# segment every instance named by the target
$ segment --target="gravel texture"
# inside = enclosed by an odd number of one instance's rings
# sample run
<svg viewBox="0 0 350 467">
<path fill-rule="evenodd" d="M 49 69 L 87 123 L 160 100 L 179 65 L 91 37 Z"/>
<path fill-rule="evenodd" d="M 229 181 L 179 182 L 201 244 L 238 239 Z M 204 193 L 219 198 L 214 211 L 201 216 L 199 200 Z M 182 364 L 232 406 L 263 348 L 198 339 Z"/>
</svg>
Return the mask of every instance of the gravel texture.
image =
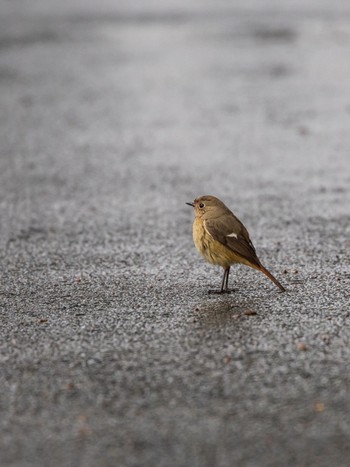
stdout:
<svg viewBox="0 0 350 467">
<path fill-rule="evenodd" d="M 0 467 L 114 467 L 349 466 L 350 449 L 350 290 L 349 243 L 350 169 L 350 2 L 302 1 L 120 1 L 2 1 L 0 25 L 0 425 Z M 262 261 L 289 290 L 284 295 L 262 275 L 241 265 L 234 268 L 230 282 L 238 290 L 229 296 L 208 296 L 207 289 L 220 286 L 221 270 L 204 263 L 193 247 L 191 229 L 193 213 L 184 203 L 206 193 L 221 197 L 247 226 Z"/>
</svg>

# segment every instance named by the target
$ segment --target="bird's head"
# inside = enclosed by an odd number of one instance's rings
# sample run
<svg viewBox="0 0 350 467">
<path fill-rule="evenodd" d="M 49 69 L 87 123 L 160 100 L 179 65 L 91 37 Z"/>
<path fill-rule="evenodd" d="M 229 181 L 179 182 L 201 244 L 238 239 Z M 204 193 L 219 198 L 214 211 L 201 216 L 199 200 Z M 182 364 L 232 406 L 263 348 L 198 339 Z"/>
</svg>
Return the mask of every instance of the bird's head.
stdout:
<svg viewBox="0 0 350 467">
<path fill-rule="evenodd" d="M 218 217 L 225 213 L 228 209 L 223 202 L 214 196 L 209 195 L 205 195 L 197 198 L 191 203 L 185 203 L 193 207 L 195 212 L 195 216 L 205 219 Z"/>
</svg>

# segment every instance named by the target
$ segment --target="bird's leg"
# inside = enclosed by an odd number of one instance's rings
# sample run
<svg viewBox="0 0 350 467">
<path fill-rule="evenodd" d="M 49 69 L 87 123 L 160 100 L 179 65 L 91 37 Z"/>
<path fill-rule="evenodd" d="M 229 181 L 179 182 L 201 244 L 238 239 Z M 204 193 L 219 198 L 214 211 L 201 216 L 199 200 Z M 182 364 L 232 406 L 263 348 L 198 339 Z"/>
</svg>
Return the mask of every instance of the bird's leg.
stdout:
<svg viewBox="0 0 350 467">
<path fill-rule="evenodd" d="M 230 266 L 229 266 L 226 271 L 227 271 L 226 276 L 225 284 L 225 288 L 224 292 L 227 293 L 235 292 L 238 290 L 233 288 L 229 289 L 228 286 L 228 282 L 230 271 Z"/>
<path fill-rule="evenodd" d="M 230 270 L 230 265 L 226 270 L 226 276 L 225 285 L 225 289 L 226 291 L 230 290 L 228 288 L 228 282 Z"/>
<path fill-rule="evenodd" d="M 224 272 L 221 288 L 220 290 L 209 290 L 208 293 L 211 294 L 216 294 L 231 293 L 231 292 L 228 288 L 228 280 L 230 269 L 230 267 L 229 267 L 224 270 Z"/>
<path fill-rule="evenodd" d="M 229 271 L 229 268 L 226 268 L 224 271 L 220 293 L 225 293 L 227 288 L 227 285 L 225 289 L 225 284 L 227 284 L 228 275 Z"/>
<path fill-rule="evenodd" d="M 225 287 L 223 291 L 223 293 L 229 293 L 234 292 L 237 290 L 235 289 L 229 289 L 228 284 L 229 277 L 230 271 L 230 266 L 225 270 L 226 274 L 225 283 Z"/>
</svg>

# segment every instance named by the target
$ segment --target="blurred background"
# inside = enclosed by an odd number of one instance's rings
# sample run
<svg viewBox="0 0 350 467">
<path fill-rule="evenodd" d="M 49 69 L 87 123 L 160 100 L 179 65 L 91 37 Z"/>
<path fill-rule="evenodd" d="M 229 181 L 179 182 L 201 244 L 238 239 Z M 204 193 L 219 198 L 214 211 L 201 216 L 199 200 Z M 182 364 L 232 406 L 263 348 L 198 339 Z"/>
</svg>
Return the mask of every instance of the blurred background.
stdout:
<svg viewBox="0 0 350 467">
<path fill-rule="evenodd" d="M 85 194 L 93 192 L 112 197 L 121 209 L 140 196 L 139 188 L 142 183 L 142 196 L 147 205 L 164 196 L 175 206 L 185 198 L 207 193 L 220 195 L 238 207 L 248 198 L 251 203 L 257 203 L 257 194 L 276 197 L 276 203 L 281 203 L 281 188 L 296 192 L 292 201 L 302 210 L 308 195 L 307 209 L 314 210 L 312 190 L 326 188 L 335 181 L 339 189 L 347 185 L 350 111 L 348 50 L 350 37 L 347 2 L 310 1 L 305 2 L 247 1 L 125 2 L 121 1 L 81 2 L 25 1 L 2 2 L 1 45 L 2 172 L 19 178 L 30 199 L 41 188 L 40 177 L 50 178 L 51 194 L 63 202 L 77 182 Z M 7 192 L 17 188 L 9 176 L 3 176 Z M 40 199 L 44 201 L 51 195 L 47 192 Z"/>
</svg>

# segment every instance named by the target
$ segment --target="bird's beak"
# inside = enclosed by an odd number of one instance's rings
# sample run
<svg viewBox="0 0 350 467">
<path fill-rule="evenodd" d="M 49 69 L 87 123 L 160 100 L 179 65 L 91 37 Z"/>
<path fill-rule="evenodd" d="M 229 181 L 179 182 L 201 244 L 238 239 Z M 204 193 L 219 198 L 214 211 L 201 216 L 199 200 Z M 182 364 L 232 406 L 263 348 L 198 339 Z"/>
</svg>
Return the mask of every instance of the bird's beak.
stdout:
<svg viewBox="0 0 350 467">
<path fill-rule="evenodd" d="M 186 202 L 185 204 L 189 205 L 190 206 L 194 207 L 194 203 L 190 203 Z"/>
</svg>

